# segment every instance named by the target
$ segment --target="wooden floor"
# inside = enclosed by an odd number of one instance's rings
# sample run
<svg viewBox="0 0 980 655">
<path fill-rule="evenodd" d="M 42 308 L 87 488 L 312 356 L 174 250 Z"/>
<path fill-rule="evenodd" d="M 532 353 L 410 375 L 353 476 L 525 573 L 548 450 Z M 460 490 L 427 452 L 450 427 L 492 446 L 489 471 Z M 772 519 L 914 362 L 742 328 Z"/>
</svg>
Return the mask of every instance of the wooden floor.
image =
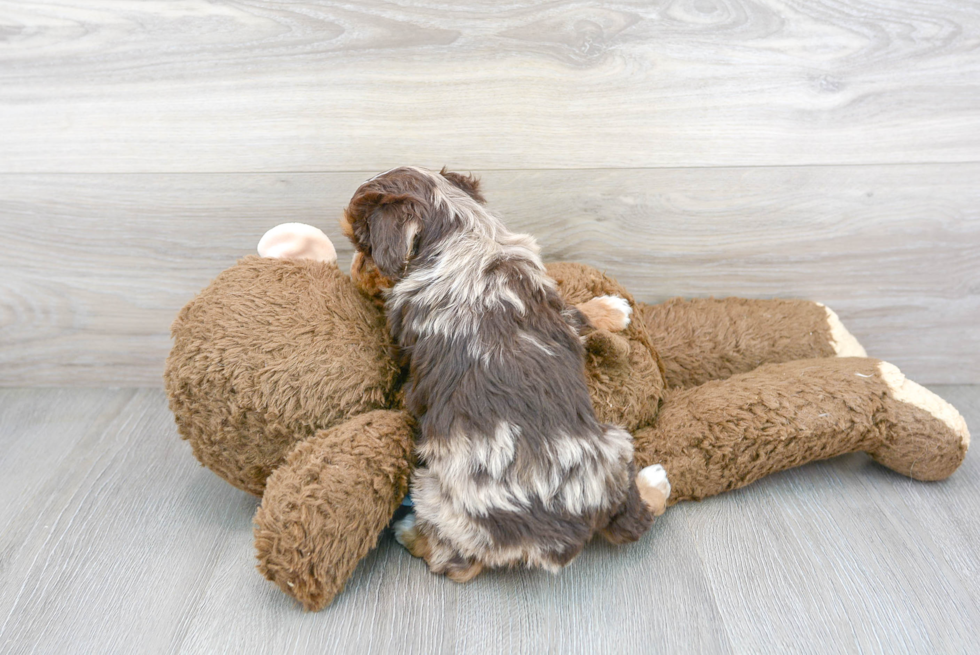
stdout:
<svg viewBox="0 0 980 655">
<path fill-rule="evenodd" d="M 434 576 L 388 537 L 360 566 L 334 605 L 317 614 L 307 614 L 255 571 L 250 520 L 257 502 L 196 465 L 186 444 L 178 439 L 162 391 L 147 389 L 10 389 L 0 391 L 0 626 L 0 652 L 7 653 L 683 653 L 975 653 L 980 613 L 980 459 L 973 456 L 945 483 L 916 483 L 878 466 L 862 455 L 847 456 L 776 475 L 735 493 L 673 507 L 638 544 L 617 548 L 597 543 L 558 577 L 539 572 L 494 572 L 462 586 Z M 960 407 L 975 435 L 980 422 L 980 386 L 940 386 L 932 389 Z"/>
</svg>

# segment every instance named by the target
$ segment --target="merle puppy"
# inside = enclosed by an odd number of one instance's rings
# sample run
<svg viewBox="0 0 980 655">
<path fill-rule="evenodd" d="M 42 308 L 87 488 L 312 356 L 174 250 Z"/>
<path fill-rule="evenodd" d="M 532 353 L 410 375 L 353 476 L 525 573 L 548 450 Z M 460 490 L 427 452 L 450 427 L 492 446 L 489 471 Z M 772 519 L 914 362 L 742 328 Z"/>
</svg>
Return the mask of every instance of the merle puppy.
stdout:
<svg viewBox="0 0 980 655">
<path fill-rule="evenodd" d="M 622 329 L 629 323 L 629 304 L 619 297 L 599 297 L 579 307 L 566 306 L 546 272 L 532 236 L 511 233 L 485 207 L 475 179 L 443 170 L 441 174 L 415 167 L 400 167 L 372 178 L 358 188 L 341 222 L 356 251 L 351 275 L 364 286 L 387 288 L 384 293 L 388 325 L 403 364 L 410 368 L 405 402 L 420 424 L 416 451 L 420 462 L 411 484 L 415 511 L 395 527 L 398 539 L 412 554 L 426 559 L 432 571 L 459 581 L 469 580 L 484 568 L 524 563 L 555 571 L 571 561 L 596 532 L 615 543 L 637 540 L 653 522 L 653 515 L 640 496 L 643 486 L 667 486 L 662 467 L 650 467 L 635 475 L 631 435 L 619 428 L 597 422 L 585 381 L 583 335 L 595 327 Z"/>
</svg>

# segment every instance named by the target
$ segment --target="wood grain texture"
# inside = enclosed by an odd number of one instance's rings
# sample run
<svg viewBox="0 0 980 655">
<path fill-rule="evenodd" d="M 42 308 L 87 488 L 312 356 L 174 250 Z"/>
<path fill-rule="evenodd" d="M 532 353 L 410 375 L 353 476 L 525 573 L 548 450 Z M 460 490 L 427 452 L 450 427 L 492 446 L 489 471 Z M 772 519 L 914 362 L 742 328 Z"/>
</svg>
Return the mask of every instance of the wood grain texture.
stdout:
<svg viewBox="0 0 980 655">
<path fill-rule="evenodd" d="M 490 205 L 514 228 L 537 235 L 547 259 L 583 261 L 610 272 L 643 301 L 659 301 L 675 296 L 796 297 L 822 301 L 835 309 L 872 355 L 894 362 L 913 379 L 928 383 L 980 383 L 980 164 L 867 167 L 802 167 L 596 171 L 495 171 L 482 174 Z M 282 221 L 299 221 L 321 226 L 337 244 L 343 268 L 349 264 L 350 248 L 336 221 L 364 173 L 230 175 L 0 175 L 0 222 L 6 237 L 0 244 L 0 339 L 8 346 L 0 350 L 0 385 L 158 385 L 169 346 L 169 325 L 179 308 L 223 269 L 254 249 L 263 231 Z"/>
<path fill-rule="evenodd" d="M 325 611 L 309 615 L 255 572 L 250 519 L 257 502 L 197 465 L 177 434 L 160 390 L 0 390 L 0 646 L 1 652 L 280 653 L 597 653 L 952 653 L 972 651 L 980 612 L 980 509 L 976 495 L 980 468 L 974 455 L 945 483 L 917 483 L 878 466 L 862 455 L 847 456 L 774 475 L 736 492 L 671 508 L 639 543 L 618 548 L 596 543 L 559 576 L 527 571 L 493 572 L 461 586 L 432 575 L 387 536 L 358 568 L 344 593 Z M 980 423 L 980 386 L 934 387 L 961 410 L 975 434 Z"/>
<path fill-rule="evenodd" d="M 889 0 L 781 2 L 777 0 L 693 0 L 535 3 L 526 1 L 326 2 L 117 0 L 108 4 L 68 0 L 2 0 L 0 8 L 0 172 L 374 171 L 410 161 L 487 169 L 592 168 L 949 162 L 980 161 L 980 6 L 973 0 Z"/>
<path fill-rule="evenodd" d="M 198 487 L 173 471 L 194 472 L 196 463 L 176 436 L 172 418 L 158 390 L 5 391 L 0 398 L 0 407 L 12 401 L 24 409 L 2 415 L 4 502 L 15 510 L 0 537 L 0 649 L 4 652 L 161 652 L 184 635 L 203 583 L 209 576 L 230 533 L 251 534 L 249 518 L 257 503 L 214 479 L 198 478 Z M 16 451 L 22 442 L 38 439 L 45 449 L 30 458 Z M 21 494 L 6 495 L 20 486 Z M 78 406 L 89 405 L 81 416 Z"/>
</svg>

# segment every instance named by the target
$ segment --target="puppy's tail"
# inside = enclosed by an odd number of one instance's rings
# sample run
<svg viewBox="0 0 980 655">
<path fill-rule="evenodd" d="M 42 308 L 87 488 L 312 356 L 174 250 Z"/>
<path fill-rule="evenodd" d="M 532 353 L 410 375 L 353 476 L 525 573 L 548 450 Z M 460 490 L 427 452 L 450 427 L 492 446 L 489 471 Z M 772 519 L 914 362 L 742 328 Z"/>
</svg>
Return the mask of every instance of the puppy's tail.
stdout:
<svg viewBox="0 0 980 655">
<path fill-rule="evenodd" d="M 662 514 L 665 508 L 670 489 L 664 469 L 658 465 L 647 467 L 640 472 L 639 476 L 635 475 L 635 464 L 630 461 L 629 468 L 630 485 L 625 498 L 617 513 L 611 516 L 608 524 L 600 530 L 600 534 L 611 543 L 618 544 L 636 541 L 647 531 L 654 521 L 655 516 Z"/>
</svg>

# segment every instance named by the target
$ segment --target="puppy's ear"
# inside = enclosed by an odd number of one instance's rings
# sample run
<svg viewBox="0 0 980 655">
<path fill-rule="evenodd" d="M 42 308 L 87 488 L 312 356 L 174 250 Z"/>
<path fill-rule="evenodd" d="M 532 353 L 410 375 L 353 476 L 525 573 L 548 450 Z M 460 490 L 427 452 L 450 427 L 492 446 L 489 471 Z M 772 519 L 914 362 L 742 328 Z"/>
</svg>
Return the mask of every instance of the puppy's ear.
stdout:
<svg viewBox="0 0 980 655">
<path fill-rule="evenodd" d="M 364 220 L 353 221 L 353 230 L 358 241 L 370 246 L 370 256 L 379 272 L 385 277 L 395 281 L 401 278 L 408 263 L 415 253 L 417 238 L 422 227 L 422 200 L 413 194 L 395 194 L 380 192 L 369 192 L 357 199 L 359 207 L 366 210 Z"/>
<path fill-rule="evenodd" d="M 393 280 L 400 279 L 415 250 L 417 237 L 421 229 L 421 219 L 407 203 L 383 205 L 371 218 L 371 236 L 372 258 L 379 271 L 386 277 Z"/>
<path fill-rule="evenodd" d="M 441 175 L 465 192 L 480 204 L 485 204 L 486 201 L 480 190 L 480 184 L 478 179 L 471 175 L 467 176 L 462 174 L 448 171 L 446 167 L 443 167 L 440 172 Z"/>
</svg>

